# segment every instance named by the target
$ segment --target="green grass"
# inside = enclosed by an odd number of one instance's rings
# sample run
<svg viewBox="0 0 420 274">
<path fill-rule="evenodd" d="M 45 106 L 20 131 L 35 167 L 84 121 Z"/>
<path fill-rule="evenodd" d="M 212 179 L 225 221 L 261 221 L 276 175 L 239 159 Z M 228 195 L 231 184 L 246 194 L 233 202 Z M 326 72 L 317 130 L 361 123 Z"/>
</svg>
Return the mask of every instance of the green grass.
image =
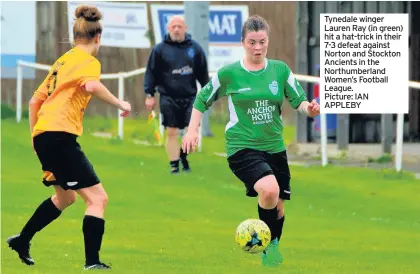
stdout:
<svg viewBox="0 0 420 274">
<path fill-rule="evenodd" d="M 174 176 L 168 175 L 168 165 L 163 148 L 135 145 L 129 139 L 150 137 L 150 131 L 143 119 L 127 120 L 125 133 L 127 140 L 122 142 L 94 137 L 89 134 L 100 129 L 115 132 L 116 122 L 104 120 L 86 120 L 85 134 L 79 141 L 94 165 L 109 195 L 109 202 L 106 214 L 106 230 L 101 254 L 103 262 L 112 262 L 112 273 L 321 273 L 420 273 L 420 235 L 420 183 L 408 174 L 352 168 L 332 167 L 304 167 L 292 166 L 292 200 L 286 204 L 286 222 L 281 246 L 285 261 L 279 270 L 261 268 L 259 256 L 245 254 L 235 246 L 234 233 L 237 225 L 246 218 L 257 218 L 256 200 L 245 197 L 243 186 L 230 171 L 225 158 L 216 156 L 213 152 L 224 152 L 223 125 L 212 125 L 216 138 L 206 138 L 203 143 L 204 151 L 190 156 L 193 174 Z M 18 125 L 12 120 L 3 120 L 1 141 L 2 165 L 2 231 L 1 235 L 2 273 L 12 274 L 17 273 L 81 273 L 84 256 L 81 222 L 84 212 L 84 205 L 81 198 L 59 218 L 34 238 L 31 252 L 37 264 L 33 267 L 23 265 L 5 243 L 7 237 L 18 232 L 39 204 L 53 192 L 40 183 L 41 172 L 36 156 L 32 153 L 27 120 Z M 293 141 L 293 130 L 286 129 L 289 141 Z"/>
</svg>

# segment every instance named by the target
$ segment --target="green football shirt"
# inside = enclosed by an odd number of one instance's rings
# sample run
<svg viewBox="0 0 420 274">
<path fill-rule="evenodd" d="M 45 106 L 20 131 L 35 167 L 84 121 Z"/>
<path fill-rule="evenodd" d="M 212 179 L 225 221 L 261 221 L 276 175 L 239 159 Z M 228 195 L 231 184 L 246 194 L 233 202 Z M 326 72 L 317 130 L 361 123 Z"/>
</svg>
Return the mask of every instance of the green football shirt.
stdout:
<svg viewBox="0 0 420 274">
<path fill-rule="evenodd" d="M 250 71 L 245 68 L 242 60 L 220 68 L 210 82 L 200 90 L 194 103 L 194 108 L 203 113 L 217 100 L 227 95 L 230 120 L 225 129 L 226 149 L 228 157 L 242 149 L 247 148 L 273 153 L 281 152 L 286 149 L 283 138 L 283 124 L 281 118 L 281 107 L 283 103 L 283 98 L 286 98 L 295 110 L 307 98 L 305 92 L 294 76 L 290 68 L 282 61 L 266 59 L 265 68 L 259 71 Z"/>
</svg>

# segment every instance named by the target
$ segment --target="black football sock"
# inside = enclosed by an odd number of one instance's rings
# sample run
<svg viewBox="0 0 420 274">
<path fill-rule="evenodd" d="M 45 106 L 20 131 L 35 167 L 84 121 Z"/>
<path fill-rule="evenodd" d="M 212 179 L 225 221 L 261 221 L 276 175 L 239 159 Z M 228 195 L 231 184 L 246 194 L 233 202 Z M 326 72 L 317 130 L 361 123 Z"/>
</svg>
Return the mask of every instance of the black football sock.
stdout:
<svg viewBox="0 0 420 274">
<path fill-rule="evenodd" d="M 20 235 L 22 240 L 30 242 L 34 235 L 60 216 L 61 212 L 54 204 L 50 198 L 48 198 L 39 205 L 39 206 L 23 228 Z"/>
<path fill-rule="evenodd" d="M 260 220 L 264 221 L 270 229 L 271 233 L 271 240 L 273 240 L 276 236 L 276 226 L 278 213 L 277 212 L 277 207 L 275 207 L 272 209 L 263 209 L 258 203 L 258 211 Z"/>
<path fill-rule="evenodd" d="M 171 164 L 172 171 L 176 171 L 179 170 L 179 160 L 174 160 L 176 161 L 170 161 L 170 166 Z"/>
<path fill-rule="evenodd" d="M 185 170 L 189 170 L 190 168 L 189 163 L 187 159 L 188 154 L 184 152 L 183 153 L 182 147 L 180 151 L 180 156 L 181 162 L 183 166 L 184 171 Z"/>
<path fill-rule="evenodd" d="M 281 217 L 277 217 L 278 219 L 276 221 L 275 236 L 280 242 L 280 239 L 282 235 L 283 227 L 285 219 L 285 216 Z"/>
<path fill-rule="evenodd" d="M 184 152 L 182 148 L 180 150 L 180 158 L 182 162 L 186 162 L 187 160 L 187 158 L 188 154 Z"/>
<path fill-rule="evenodd" d="M 103 235 L 105 230 L 105 222 L 103 219 L 93 216 L 86 215 L 83 220 L 83 231 L 84 237 L 85 253 L 86 265 L 90 265 L 95 264 L 100 262 L 99 257 L 99 252 L 101 248 L 102 240 Z"/>
</svg>

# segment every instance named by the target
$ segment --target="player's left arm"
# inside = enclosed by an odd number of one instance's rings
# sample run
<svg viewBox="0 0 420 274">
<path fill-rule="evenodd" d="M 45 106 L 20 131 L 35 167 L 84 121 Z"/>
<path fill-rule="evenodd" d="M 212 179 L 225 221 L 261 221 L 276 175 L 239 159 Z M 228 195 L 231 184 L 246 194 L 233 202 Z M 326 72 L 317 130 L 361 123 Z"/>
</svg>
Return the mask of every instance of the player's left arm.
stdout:
<svg viewBox="0 0 420 274">
<path fill-rule="evenodd" d="M 314 117 L 318 115 L 320 111 L 319 104 L 313 99 L 311 103 L 307 99 L 306 93 L 294 75 L 290 68 L 286 64 L 285 71 L 285 82 L 284 80 L 285 88 L 285 96 L 293 108 L 297 110 L 301 113 L 310 117 Z"/>
<path fill-rule="evenodd" d="M 310 117 L 314 117 L 320 114 L 320 107 L 318 103 L 313 98 L 312 102 L 304 101 L 299 105 L 298 110 L 301 113 Z"/>
<path fill-rule="evenodd" d="M 91 94 L 104 102 L 113 106 L 121 110 L 125 111 L 124 102 L 113 95 L 107 87 L 100 81 L 101 71 L 101 63 L 97 60 L 92 60 L 86 64 L 80 71 L 79 80 L 79 85 L 84 88 L 86 92 Z"/>
</svg>

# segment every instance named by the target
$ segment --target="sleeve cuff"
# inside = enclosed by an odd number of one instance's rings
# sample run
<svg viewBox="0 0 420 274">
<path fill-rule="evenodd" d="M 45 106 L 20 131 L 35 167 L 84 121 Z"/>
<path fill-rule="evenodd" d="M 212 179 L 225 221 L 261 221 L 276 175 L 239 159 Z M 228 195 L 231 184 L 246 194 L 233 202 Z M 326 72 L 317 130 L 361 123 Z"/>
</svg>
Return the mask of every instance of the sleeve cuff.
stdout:
<svg viewBox="0 0 420 274">
<path fill-rule="evenodd" d="M 45 94 L 39 91 L 35 91 L 35 93 L 33 95 L 34 97 L 42 101 L 45 101 L 46 100 L 48 96 Z"/>
<path fill-rule="evenodd" d="M 297 109 L 300 105 L 302 102 L 307 101 L 307 99 L 305 95 L 301 95 L 301 96 L 295 99 L 291 105 L 294 109 Z"/>
<path fill-rule="evenodd" d="M 153 90 L 149 90 L 145 91 L 146 96 L 147 95 L 154 96 L 155 95 L 155 91 Z"/>
<path fill-rule="evenodd" d="M 194 108 L 201 112 L 202 113 L 203 113 L 208 109 L 205 104 L 201 101 L 200 100 L 196 100 L 194 103 Z"/>
<path fill-rule="evenodd" d="M 81 80 L 79 85 L 82 86 L 84 86 L 87 82 L 92 81 L 100 81 L 100 78 L 96 77 L 84 77 L 86 78 L 82 78 L 82 80 Z"/>
</svg>

